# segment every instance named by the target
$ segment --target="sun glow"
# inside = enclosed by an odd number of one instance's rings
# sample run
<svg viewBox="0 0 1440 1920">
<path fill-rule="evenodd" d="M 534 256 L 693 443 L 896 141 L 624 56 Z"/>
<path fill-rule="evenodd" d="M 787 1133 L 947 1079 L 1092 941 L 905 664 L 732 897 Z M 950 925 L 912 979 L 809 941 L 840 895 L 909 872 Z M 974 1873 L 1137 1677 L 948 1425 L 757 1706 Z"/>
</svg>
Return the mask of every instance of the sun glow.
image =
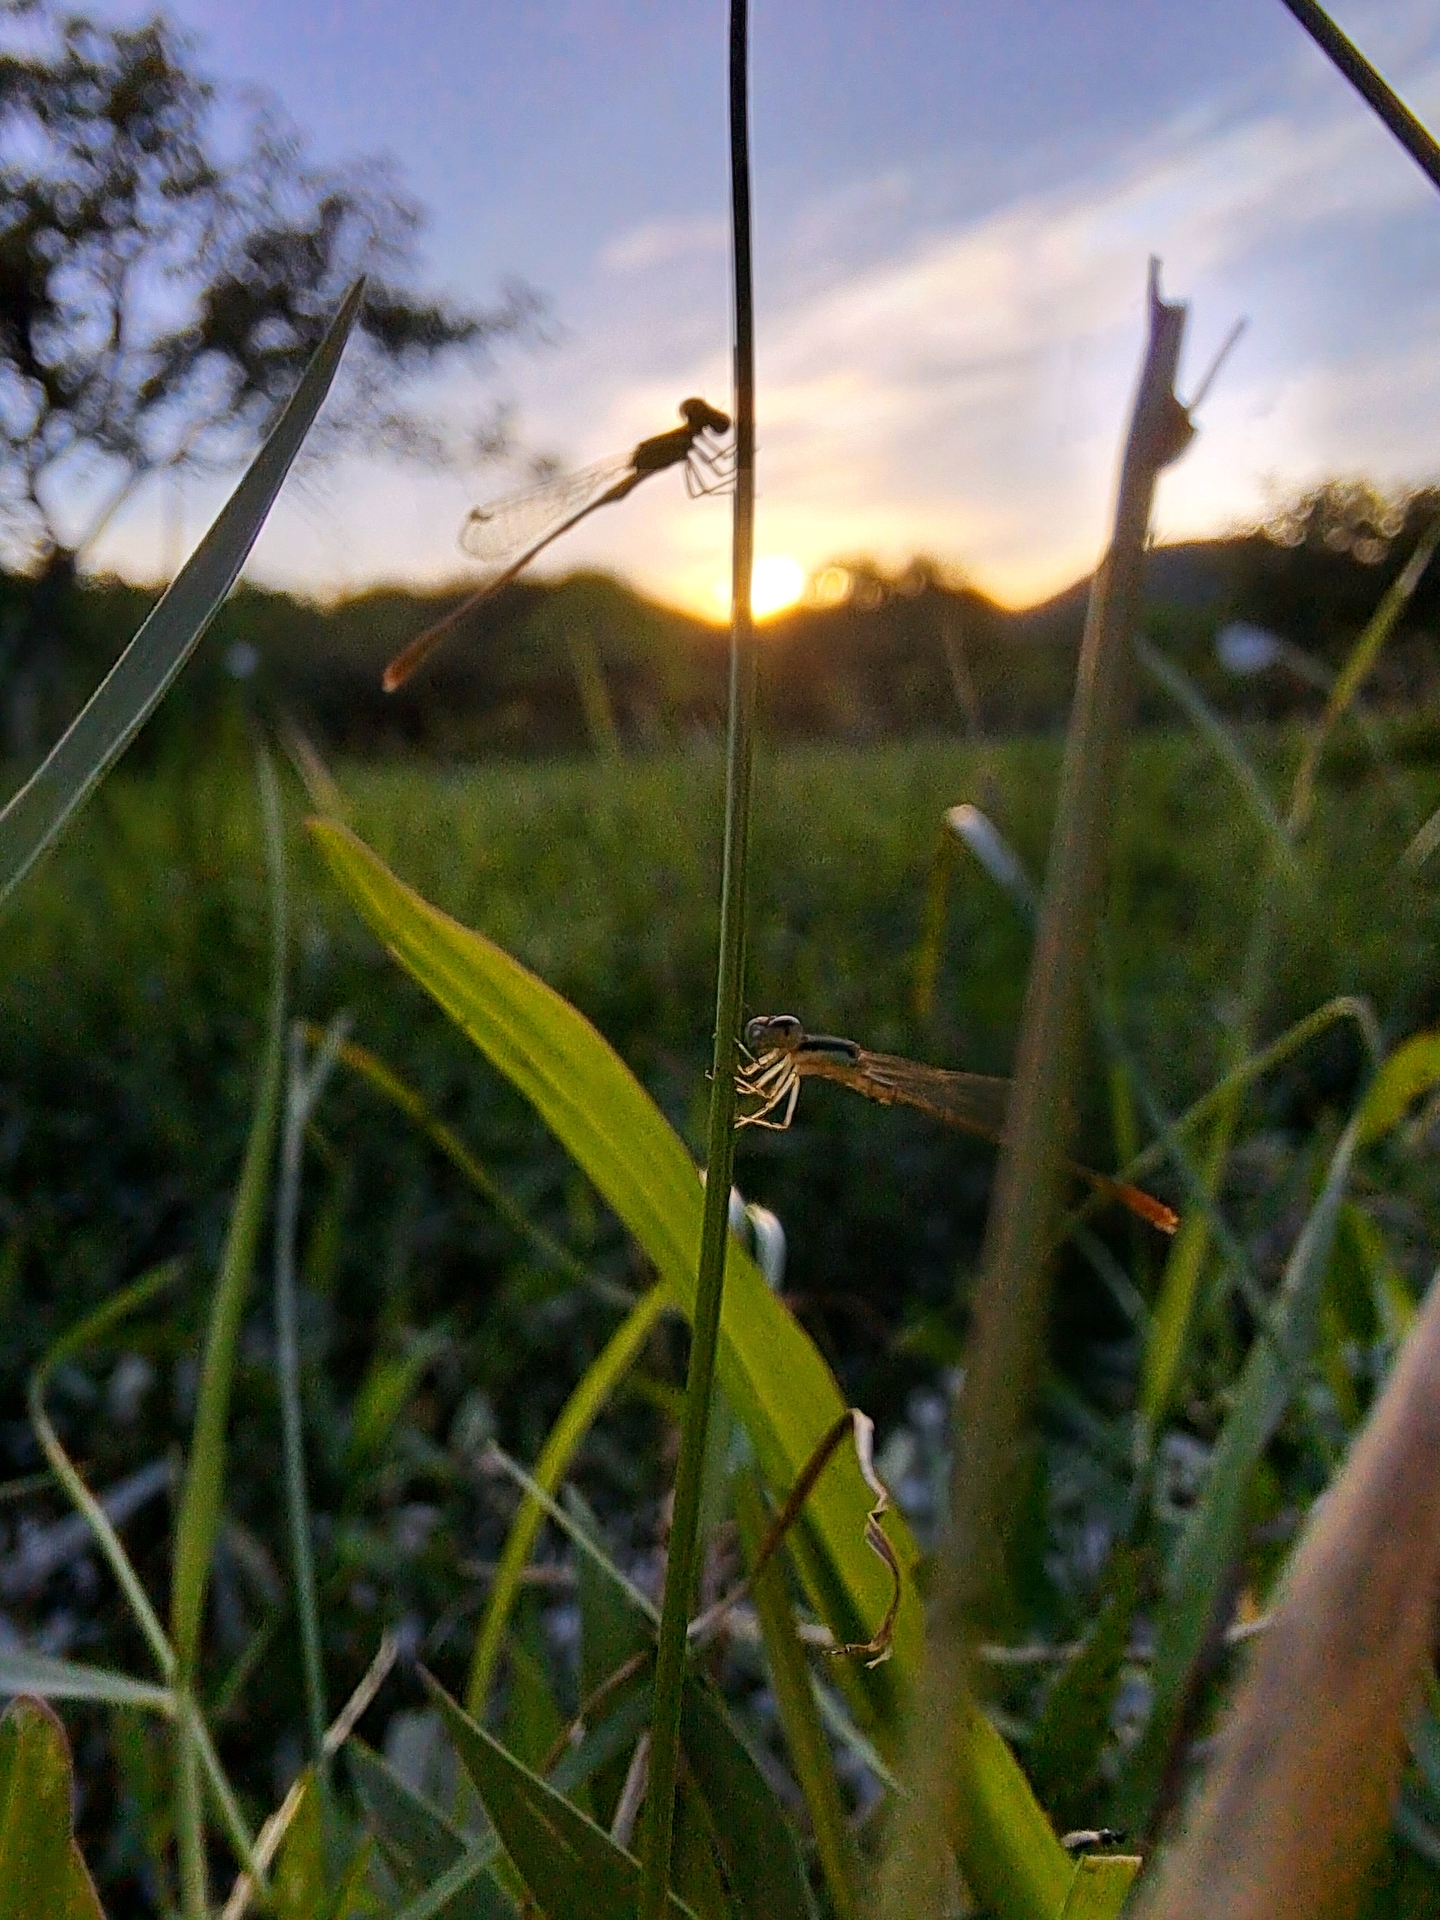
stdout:
<svg viewBox="0 0 1440 1920">
<path fill-rule="evenodd" d="M 752 612 L 757 619 L 765 619 L 794 605 L 802 598 L 806 583 L 805 569 L 792 556 L 770 555 L 757 558 L 753 565 L 751 579 Z M 730 600 L 730 583 L 728 579 L 714 583 L 712 594 L 723 613 L 728 616 Z"/>
</svg>

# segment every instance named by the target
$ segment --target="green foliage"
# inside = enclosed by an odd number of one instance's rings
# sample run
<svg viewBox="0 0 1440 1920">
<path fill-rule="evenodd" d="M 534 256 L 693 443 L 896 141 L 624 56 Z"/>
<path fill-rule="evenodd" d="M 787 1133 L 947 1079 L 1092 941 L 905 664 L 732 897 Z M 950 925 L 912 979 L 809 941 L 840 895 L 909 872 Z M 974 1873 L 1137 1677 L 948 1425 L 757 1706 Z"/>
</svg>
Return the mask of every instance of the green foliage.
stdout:
<svg viewBox="0 0 1440 1920">
<path fill-rule="evenodd" d="M 351 897 L 394 952 L 483 1051 L 531 1100 L 651 1258 L 677 1307 L 692 1310 L 703 1192 L 690 1157 L 640 1084 L 584 1017 L 490 942 L 444 918 L 398 881 L 346 828 L 315 821 L 310 829 Z M 721 1335 L 720 1380 L 773 1486 L 786 1493 L 843 1409 L 833 1381 L 813 1347 L 739 1248 L 732 1245 Z M 886 1607 L 886 1574 L 862 1542 L 869 1496 L 856 1468 L 843 1459 L 821 1482 L 807 1510 L 817 1548 L 845 1593 L 851 1618 L 878 1622 Z M 918 1632 L 912 1589 L 896 1633 L 896 1669 L 903 1678 L 913 1674 Z M 894 1699 L 890 1686 L 862 1687 L 882 1728 L 893 1727 Z M 913 1550 L 896 1527 L 900 1565 L 913 1564 Z M 843 1620 L 832 1620 L 838 1639 L 856 1638 Z"/>
<path fill-rule="evenodd" d="M 432 1909 L 440 1920 L 508 1920 L 515 1908 L 488 1868 L 499 1854 L 494 1837 L 472 1843 L 444 1814 L 407 1786 L 378 1755 L 356 1739 L 348 1747 L 349 1769 L 362 1810 L 395 1881 L 399 1894 L 413 1904 L 450 1874 L 465 1868 L 464 1882 Z"/>
<path fill-rule="evenodd" d="M 1107 1745 L 1116 1690 L 1140 1596 L 1140 1556 L 1126 1546 L 1117 1547 L 1103 1588 L 1098 1614 L 1080 1650 L 1052 1686 L 1025 1750 L 1026 1769 L 1037 1793 L 1058 1829 L 1078 1827 L 1100 1758 Z"/>
<path fill-rule="evenodd" d="M 52 1711 L 37 1699 L 23 1698 L 14 1702 L 0 1719 L 0 1915 L 5 1920 L 104 1920 L 98 1898 L 73 1835 L 71 1820 L 72 1773 L 70 1751 L 61 1724 Z"/>
<path fill-rule="evenodd" d="M 523 1213 L 511 1223 L 367 1085 L 336 1076 L 311 1136 L 325 1197 L 302 1211 L 302 1333 L 326 1658 L 337 1686 L 373 1627 L 356 1598 L 373 1581 L 432 1622 L 467 1591 L 455 1560 L 498 1551 L 510 1512 L 471 1517 L 474 1456 L 446 1436 L 477 1389 L 489 1407 L 481 1426 L 533 1458 L 577 1379 L 576 1402 L 541 1476 L 552 1488 L 576 1473 L 612 1538 L 619 1501 L 646 1498 L 655 1415 L 619 1383 L 673 1379 L 657 1294 L 588 1384 L 615 1318 L 528 1237 L 526 1219 L 540 1219 L 594 1277 L 632 1288 L 640 1276 L 608 1218 L 580 1205 L 558 1155 L 504 1090 L 463 1064 L 439 1019 L 376 964 L 340 906 L 302 866 L 296 993 L 320 1017 L 347 1003 L 369 1048 L 412 1084 L 425 1112 L 493 1167 Z M 254 816 L 213 783 L 164 771 L 121 779 L 31 883 L 4 1039 L 13 1086 L 45 1086 L 86 1124 L 63 1148 L 38 1101 L 7 1181 L 31 1202 L 11 1338 L 37 1344 L 136 1267 L 125 1198 L 164 1164 L 213 1201 L 185 1231 L 209 1271 L 243 1139 L 265 972 Z M 342 767 L 358 823 L 443 901 L 539 966 L 597 1019 L 692 1141 L 707 983 L 706 843 L 679 839 L 665 824 L 715 765 L 699 751 L 668 761 L 446 777 Z M 933 1032 L 912 1024 L 905 968 L 937 817 L 969 785 L 976 762 L 962 749 L 920 746 L 786 755 L 768 773 L 770 818 L 760 831 L 753 1007 L 783 1008 L 915 1056 L 1002 1070 L 1024 934 L 984 880 L 953 887 Z M 777 1207 L 791 1235 L 788 1285 L 803 1297 L 843 1270 L 891 1326 L 942 1337 L 950 1270 L 983 1202 L 984 1158 L 819 1088 L 791 1136 L 742 1143 L 741 1182 Z M 1242 805 L 1202 752 L 1177 739 L 1139 739 L 1120 831 L 1131 873 L 1126 919 L 1113 928 L 1124 1022 L 1175 1109 L 1226 1062 L 1224 1036 L 1193 1015 L 1193 998 L 1225 978 L 1237 891 L 1223 851 L 1245 843 Z M 1279 1025 L 1331 986 L 1371 991 L 1391 1032 L 1423 1011 L 1434 902 L 1384 868 L 1389 805 L 1380 789 L 1321 771 L 1314 836 L 1315 904 L 1299 895 L 1283 916 L 1267 1017 Z M 1241 1113 L 1273 1170 L 1308 1168 L 1355 1076 L 1356 1051 L 1332 1026 L 1280 1064 Z M 1365 1151 L 1420 1213 L 1341 1211 L 1340 1246 L 1397 1331 L 1419 1273 L 1426 1203 L 1403 1125 Z M 276 1410 L 265 1348 L 241 1342 L 235 1376 L 225 1509 L 280 1556 L 275 1495 Z M 80 1432 L 97 1488 L 184 1436 L 167 1392 L 152 1393 L 141 1421 L 90 1436 L 79 1385 L 108 1371 L 82 1346 L 57 1368 L 49 1400 L 60 1433 Z M 245 1685 L 225 1740 L 258 1805 L 271 1796 L 264 1761 L 300 1700 L 292 1629 L 282 1624 L 260 1671 L 290 1676 L 294 1686 Z M 1205 1270 L 1171 1405 L 1184 1429 L 1232 1377 L 1244 1344 L 1217 1309 Z M 875 1409 L 891 1424 L 928 1365 L 821 1308 L 816 1320 Z M 1046 747 L 1018 742 L 989 754 L 1004 826 L 1034 864 L 1054 759 Z M 434 1364 L 379 1438 L 362 1484 L 344 1462 L 357 1395 L 443 1328 Z M 1115 1322 L 1071 1268 L 1057 1361 L 1091 1408 L 1109 1406 L 1089 1380 Z M 141 1355 L 166 1383 L 199 1325 L 197 1292 L 182 1292 L 171 1315 L 126 1322 L 106 1337 L 109 1351 Z M 1057 1503 L 1082 1467 L 1087 1500 L 1123 1523 L 1123 1505 L 1060 1425 L 1050 1432 L 1049 1552 L 1069 1553 Z M 1035 1631 L 1081 1638 L 1098 1605 L 1092 1585 L 1069 1573 L 1034 1586 Z M 1249 1243 L 1294 1202 L 1294 1184 L 1261 1189 L 1232 1170 L 1220 1191 Z M 100 1696 L 131 1657 L 113 1626 L 73 1683 Z M 418 1500 L 442 1514 L 419 1555 L 395 1550 L 393 1530 Z M 253 1628 L 270 1616 L 258 1591 L 236 1587 L 223 1552 L 219 1567 Z M 539 1510 L 506 1557 L 510 1594 L 534 1546 Z M 1398 1119 L 1424 1085 L 1423 1062 L 1392 1077 Z M 1266 772 L 1286 759 L 1285 743 L 1252 734 L 1245 743 Z M 216 1683 L 242 1649 L 220 1639 L 205 1662 Z M 892 1291 L 897 1266 L 920 1283 L 908 1306 Z M 79 1183 L 79 1212 L 46 1211 Z M 998 1781 L 1013 1761 L 992 1731 Z M 44 1173 L 48 1137 L 65 1184 Z M 1022 1692 L 1012 1704 L 1028 1724 L 1037 1704 Z M 1297 1456 L 1282 1422 L 1281 1470 Z M 141 876 L 175 873 L 173 892 Z"/>
<path fill-rule="evenodd" d="M 567 1800 L 521 1764 L 436 1687 L 431 1691 L 461 1758 L 511 1858 L 542 1909 L 550 1913 L 586 1913 L 598 1920 L 633 1920 L 640 1879 L 639 1863 Z M 668 1909 L 679 1916 L 689 1911 L 672 1895 Z"/>
</svg>

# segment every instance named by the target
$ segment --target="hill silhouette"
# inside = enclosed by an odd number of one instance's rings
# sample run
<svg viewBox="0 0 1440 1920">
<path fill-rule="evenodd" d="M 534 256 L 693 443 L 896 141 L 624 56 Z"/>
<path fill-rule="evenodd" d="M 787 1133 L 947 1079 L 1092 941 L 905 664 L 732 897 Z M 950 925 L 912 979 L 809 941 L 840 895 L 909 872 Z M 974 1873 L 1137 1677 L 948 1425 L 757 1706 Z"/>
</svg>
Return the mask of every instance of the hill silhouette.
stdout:
<svg viewBox="0 0 1440 1920">
<path fill-rule="evenodd" d="M 556 754 L 596 747 L 654 748 L 721 724 L 726 676 L 724 630 L 648 600 L 606 575 L 582 573 L 557 582 L 519 581 L 479 607 L 434 660 L 393 696 L 380 691 L 383 664 L 418 632 L 458 604 L 467 587 L 426 595 L 387 587 L 327 607 L 245 585 L 230 599 L 182 682 L 175 723 L 205 718 L 238 676 L 252 678 L 266 705 L 292 713 L 323 749 L 366 754 Z M 1057 728 L 1066 714 L 1090 585 L 1088 576 L 1032 608 L 1008 610 L 921 561 L 894 577 L 860 562 L 845 570 L 850 589 L 833 605 L 799 605 L 763 626 L 764 721 L 774 737 L 861 740 L 939 731 L 983 736 Z M 1333 485 L 1304 498 L 1271 530 L 1156 548 L 1148 565 L 1146 631 L 1224 713 L 1271 719 L 1314 705 L 1437 509 L 1440 494 L 1418 494 L 1384 517 L 1371 490 Z M 1370 697 L 1391 705 L 1434 700 L 1439 672 L 1440 580 L 1427 575 L 1369 684 Z M 154 595 L 99 580 L 76 590 L 70 651 L 71 698 L 78 703 L 110 662 L 118 635 L 132 633 Z M 30 584 L 0 576 L 0 635 Z M 1217 650 L 1216 638 L 1240 623 L 1277 641 Z M 1141 687 L 1141 720 L 1169 715 L 1164 695 Z"/>
</svg>

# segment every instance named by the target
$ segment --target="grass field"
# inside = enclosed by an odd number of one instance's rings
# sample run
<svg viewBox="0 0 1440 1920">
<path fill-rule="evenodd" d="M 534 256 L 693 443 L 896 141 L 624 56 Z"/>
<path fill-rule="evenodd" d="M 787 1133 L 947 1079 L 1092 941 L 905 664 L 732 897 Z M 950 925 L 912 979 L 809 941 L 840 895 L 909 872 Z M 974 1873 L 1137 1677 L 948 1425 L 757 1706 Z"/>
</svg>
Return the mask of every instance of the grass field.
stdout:
<svg viewBox="0 0 1440 1920">
<path fill-rule="evenodd" d="M 113 779 L 7 918 L 0 1058 L 5 1473 L 37 1465 L 20 1398 L 26 1373 L 52 1337 L 149 1264 L 176 1251 L 191 1258 L 174 1310 L 137 1325 L 126 1355 L 66 1369 L 53 1400 L 70 1445 L 102 1486 L 184 1442 L 195 1391 L 195 1355 L 252 1095 L 264 989 L 263 868 L 248 761 L 227 749 L 197 776 L 165 768 Z M 408 1620 L 435 1668 L 460 1685 L 473 1612 L 465 1569 L 493 1555 L 505 1517 L 473 1474 L 473 1448 L 491 1432 L 529 1459 L 616 1315 L 471 1191 L 399 1114 L 341 1073 L 319 1111 L 307 1176 L 303 1334 L 328 1660 L 338 1684 L 364 1666 L 377 1612 Z M 1172 1110 L 1205 1089 L 1224 1061 L 1241 952 L 1259 890 L 1281 888 L 1262 1038 L 1339 992 L 1366 995 L 1392 1038 L 1440 1016 L 1440 886 L 1397 870 L 1397 855 L 1440 796 L 1440 734 L 1421 717 L 1389 729 L 1383 778 L 1362 738 L 1344 733 L 1327 759 L 1303 882 L 1278 880 L 1232 776 L 1189 734 L 1139 736 L 1123 794 L 1111 926 L 1115 1003 L 1127 1041 Z M 530 965 L 595 1020 L 697 1151 L 703 1134 L 716 909 L 719 754 L 703 743 L 667 758 L 436 769 L 350 764 L 335 769 L 355 828 L 405 880 Z M 982 751 L 934 740 L 869 748 L 786 750 L 760 768 L 748 1004 L 927 1061 L 1004 1072 L 1019 1012 L 1029 936 L 1011 901 L 956 842 L 933 1011 L 915 1009 L 916 963 L 944 809 L 963 799 L 983 803 L 1034 873 L 1040 872 L 1057 762 L 1054 742 L 1017 739 Z M 787 1292 L 847 1386 L 888 1429 L 957 1352 L 994 1156 L 987 1149 L 827 1086 L 808 1087 L 791 1132 L 742 1137 L 736 1178 L 782 1218 L 789 1241 Z M 299 827 L 306 801 L 290 784 L 294 1008 L 317 1022 L 349 1008 L 356 1037 L 417 1088 L 523 1207 L 601 1282 L 638 1284 L 637 1256 L 532 1115 L 377 947 L 324 876 Z M 268 1281 L 262 1272 L 237 1374 L 226 1534 L 217 1563 L 212 1698 L 272 1613 L 261 1696 L 236 1695 L 250 1761 L 236 1767 L 261 1804 L 287 1761 L 296 1654 L 276 1603 L 278 1447 Z M 1275 1273 L 1362 1066 L 1358 1045 L 1336 1028 L 1252 1098 L 1225 1199 L 1263 1277 Z M 672 1404 L 675 1347 L 661 1338 L 630 1393 L 586 1445 L 579 1479 L 614 1529 L 639 1542 L 654 1524 L 661 1408 Z M 1088 1266 L 1069 1255 L 1057 1289 L 1055 1354 L 1073 1402 L 1114 1414 L 1133 1391 L 1131 1330 Z M 125 1661 L 130 1635 L 81 1563 L 10 1605 L 13 1619 L 54 1651 Z M 1392 1242 L 1420 1273 L 1427 1203 L 1399 1186 L 1383 1201 Z M 1077 1151 L 1100 1167 L 1116 1164 L 1102 1077 L 1091 1071 Z M 156 1502 L 129 1529 L 142 1568 L 163 1565 L 169 1522 Z M 1099 1222 L 1142 1285 L 1158 1258 L 1121 1215 Z M 1297 740 L 1258 732 L 1247 744 L 1281 791 Z M 88 1817 L 114 1847 L 113 1804 L 92 1778 Z M 48 1494 L 24 1512 L 58 1519 L 64 1505 Z"/>
<path fill-rule="evenodd" d="M 239 1151 L 262 994 L 262 885 L 254 807 L 244 761 L 228 759 L 205 774 L 117 777 L 6 924 L 4 1188 L 25 1213 L 18 1279 L 40 1314 L 24 1316 L 22 1346 L 159 1252 L 211 1245 Z M 430 769 L 347 766 L 338 773 L 358 832 L 425 896 L 494 938 L 581 1007 L 631 1063 L 693 1146 L 701 1139 L 715 915 L 717 755 L 699 748 L 660 760 Z M 1152 733 L 1140 741 L 1123 796 L 1112 936 L 1122 1024 L 1158 1089 L 1175 1105 L 1209 1085 L 1226 1048 L 1226 1010 L 1258 887 L 1285 892 L 1263 1029 L 1274 1032 L 1339 991 L 1367 994 L 1388 1034 L 1410 1031 L 1440 1012 L 1436 887 L 1394 868 L 1409 832 L 1440 795 L 1434 735 L 1411 723 L 1378 781 L 1362 744 L 1345 742 L 1328 762 L 1306 884 L 1271 879 L 1261 838 L 1227 773 L 1189 736 Z M 915 1057 L 997 1073 L 1008 1067 L 1028 938 L 1006 895 L 957 845 L 933 1015 L 918 1017 L 912 989 L 928 879 L 947 805 L 984 798 L 1033 873 L 1040 871 L 1056 758 L 1050 743 L 1018 740 L 978 754 L 946 743 L 784 752 L 761 768 L 748 1004 Z M 828 1088 L 814 1088 L 789 1136 L 746 1136 L 739 1161 L 746 1190 L 778 1208 L 791 1233 L 797 1285 L 835 1282 L 887 1303 L 946 1292 L 981 1215 L 989 1155 Z M 415 1082 L 552 1226 L 606 1237 L 530 1118 L 382 954 L 330 890 L 298 827 L 305 799 L 292 788 L 296 1006 L 315 1020 L 349 1007 L 357 1037 Z M 456 1250 L 438 1225 L 448 1178 L 367 1099 L 363 1127 L 350 1089 L 323 1116 L 332 1153 L 356 1167 L 361 1209 L 380 1202 L 363 1167 L 373 1153 L 393 1165 L 382 1200 L 392 1236 L 412 1209 L 425 1224 L 427 1306 L 452 1303 Z M 1267 1124 L 1304 1126 L 1345 1088 L 1357 1060 L 1344 1037 L 1301 1060 L 1260 1102 Z M 1114 1160 L 1098 1095 L 1085 1115 L 1083 1152 L 1100 1165 Z M 1257 742 L 1278 770 L 1292 744 L 1273 736 Z"/>
</svg>

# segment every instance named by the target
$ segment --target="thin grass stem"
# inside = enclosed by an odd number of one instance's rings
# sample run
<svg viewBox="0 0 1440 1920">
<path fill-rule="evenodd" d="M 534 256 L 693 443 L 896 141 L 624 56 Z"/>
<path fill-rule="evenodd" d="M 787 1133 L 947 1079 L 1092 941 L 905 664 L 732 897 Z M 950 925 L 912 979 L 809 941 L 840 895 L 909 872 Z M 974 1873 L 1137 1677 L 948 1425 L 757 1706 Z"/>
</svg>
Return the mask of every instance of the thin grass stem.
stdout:
<svg viewBox="0 0 1440 1920">
<path fill-rule="evenodd" d="M 289 1073 L 276 1208 L 275 1285 L 276 1358 L 280 1400 L 286 1505 L 297 1613 L 300 1625 L 303 1669 L 312 1761 L 322 1774 L 329 1769 L 323 1745 L 327 1720 L 323 1658 L 304 1452 L 296 1275 L 296 1247 L 306 1130 L 345 1037 L 348 1020 L 342 1014 L 327 1030 L 320 1041 L 314 1066 L 307 1069 L 305 1032 L 298 1021 L 291 1029 Z"/>
<path fill-rule="evenodd" d="M 729 51 L 730 132 L 735 321 L 735 472 L 726 808 L 716 1005 L 705 1201 L 684 1412 L 658 1652 L 649 1759 L 649 1785 L 639 1920 L 661 1920 L 667 1905 L 688 1621 L 698 1562 L 702 1481 L 720 1323 L 734 1147 L 735 1084 L 744 968 L 746 879 L 757 671 L 751 600 L 754 511 L 755 400 L 748 117 L 748 0 L 731 0 Z"/>
<path fill-rule="evenodd" d="M 171 1632 L 175 1651 L 176 1737 L 176 1830 L 182 1910 L 186 1920 L 204 1920 L 209 1905 L 197 1695 L 202 1630 L 211 1559 L 223 1498 L 228 1411 L 241 1324 L 267 1200 L 283 1084 L 288 923 L 282 822 L 278 786 L 268 753 L 258 745 L 256 759 L 271 907 L 271 984 L 266 1037 L 253 1116 L 211 1307 L 187 1472 L 176 1530 L 171 1602 Z"/>
</svg>

